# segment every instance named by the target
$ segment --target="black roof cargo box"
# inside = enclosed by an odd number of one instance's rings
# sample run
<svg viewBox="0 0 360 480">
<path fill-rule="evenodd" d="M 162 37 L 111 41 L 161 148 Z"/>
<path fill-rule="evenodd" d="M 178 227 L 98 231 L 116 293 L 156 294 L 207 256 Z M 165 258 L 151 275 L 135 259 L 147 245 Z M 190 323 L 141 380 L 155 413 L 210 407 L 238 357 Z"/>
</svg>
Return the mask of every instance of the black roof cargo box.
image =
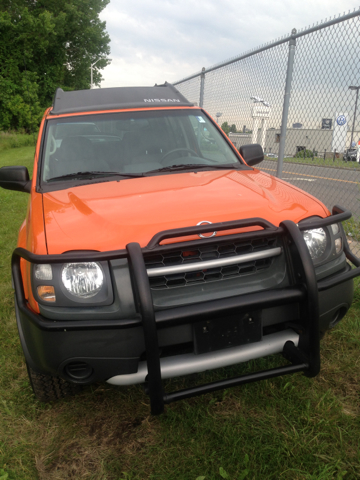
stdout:
<svg viewBox="0 0 360 480">
<path fill-rule="evenodd" d="M 92 111 L 154 107 L 193 106 L 175 87 L 168 83 L 162 85 L 152 87 L 125 87 L 98 89 L 94 89 L 71 91 L 63 91 L 60 87 L 56 91 L 51 114 L 56 115 Z"/>
</svg>

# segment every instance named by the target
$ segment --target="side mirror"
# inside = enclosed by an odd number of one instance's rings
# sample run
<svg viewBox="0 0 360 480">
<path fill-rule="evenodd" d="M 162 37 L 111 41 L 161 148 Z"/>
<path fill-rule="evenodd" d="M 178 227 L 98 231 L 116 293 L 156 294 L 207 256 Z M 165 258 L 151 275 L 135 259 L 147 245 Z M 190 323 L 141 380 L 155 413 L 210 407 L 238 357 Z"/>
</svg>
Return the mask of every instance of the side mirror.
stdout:
<svg viewBox="0 0 360 480">
<path fill-rule="evenodd" d="M 28 169 L 24 166 L 6 166 L 1 168 L 0 169 L 0 187 L 5 189 L 19 191 L 23 192 L 30 193 L 31 182 L 29 176 Z"/>
<path fill-rule="evenodd" d="M 250 166 L 256 165 L 264 160 L 264 153 L 262 148 L 261 145 L 257 144 L 247 144 L 249 145 L 244 145 L 239 148 L 239 152 L 247 164 Z"/>
</svg>

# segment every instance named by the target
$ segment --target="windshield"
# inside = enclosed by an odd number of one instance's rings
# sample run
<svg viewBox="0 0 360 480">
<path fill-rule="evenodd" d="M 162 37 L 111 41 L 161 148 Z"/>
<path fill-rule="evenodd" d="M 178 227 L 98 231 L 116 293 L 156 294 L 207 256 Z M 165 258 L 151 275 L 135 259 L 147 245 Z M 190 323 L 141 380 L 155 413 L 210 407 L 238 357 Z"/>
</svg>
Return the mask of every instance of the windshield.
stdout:
<svg viewBox="0 0 360 480">
<path fill-rule="evenodd" d="M 131 177 L 172 171 L 171 166 L 176 171 L 198 168 L 204 169 L 223 168 L 227 165 L 231 168 L 242 167 L 237 156 L 209 118 L 200 110 L 165 110 L 86 115 L 48 120 L 45 145 L 43 150 L 42 181 L 48 183 L 61 180 L 68 181 L 72 178 L 83 179 L 106 174 L 110 176 L 120 174 Z"/>
</svg>

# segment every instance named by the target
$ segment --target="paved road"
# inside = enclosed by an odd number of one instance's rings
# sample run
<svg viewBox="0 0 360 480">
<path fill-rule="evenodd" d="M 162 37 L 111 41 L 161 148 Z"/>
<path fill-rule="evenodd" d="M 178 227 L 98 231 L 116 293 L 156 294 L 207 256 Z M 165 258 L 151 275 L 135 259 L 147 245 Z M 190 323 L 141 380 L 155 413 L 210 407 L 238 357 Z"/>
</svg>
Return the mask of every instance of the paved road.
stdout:
<svg viewBox="0 0 360 480">
<path fill-rule="evenodd" d="M 318 198 L 331 210 L 333 205 L 338 204 L 348 209 L 353 213 L 353 217 L 360 220 L 360 169 L 346 169 L 326 167 L 307 165 L 284 163 L 282 179 L 302 189 Z M 276 175 L 277 163 L 273 161 L 268 161 L 264 160 L 257 168 L 271 174 Z"/>
</svg>

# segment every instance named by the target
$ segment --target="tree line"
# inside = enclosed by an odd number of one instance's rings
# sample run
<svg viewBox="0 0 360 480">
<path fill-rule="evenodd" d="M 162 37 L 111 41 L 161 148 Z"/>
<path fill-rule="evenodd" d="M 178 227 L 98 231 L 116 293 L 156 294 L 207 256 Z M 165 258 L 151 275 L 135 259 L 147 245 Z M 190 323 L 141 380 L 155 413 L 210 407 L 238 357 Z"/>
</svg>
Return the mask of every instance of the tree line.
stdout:
<svg viewBox="0 0 360 480">
<path fill-rule="evenodd" d="M 237 133 L 237 129 L 235 124 L 229 125 L 227 121 L 226 121 L 222 123 L 221 127 L 224 132 L 227 136 L 230 133 Z"/>
<path fill-rule="evenodd" d="M 90 65 L 99 59 L 93 72 L 94 84 L 99 85 L 102 78 L 100 70 L 110 62 L 105 58 L 110 52 L 110 38 L 106 31 L 106 24 L 100 20 L 99 15 L 111 0 L 0 0 L 0 131 L 19 130 L 30 132 L 37 128 L 45 108 L 50 106 L 57 86 L 65 90 L 86 89 L 90 88 Z"/>
</svg>

